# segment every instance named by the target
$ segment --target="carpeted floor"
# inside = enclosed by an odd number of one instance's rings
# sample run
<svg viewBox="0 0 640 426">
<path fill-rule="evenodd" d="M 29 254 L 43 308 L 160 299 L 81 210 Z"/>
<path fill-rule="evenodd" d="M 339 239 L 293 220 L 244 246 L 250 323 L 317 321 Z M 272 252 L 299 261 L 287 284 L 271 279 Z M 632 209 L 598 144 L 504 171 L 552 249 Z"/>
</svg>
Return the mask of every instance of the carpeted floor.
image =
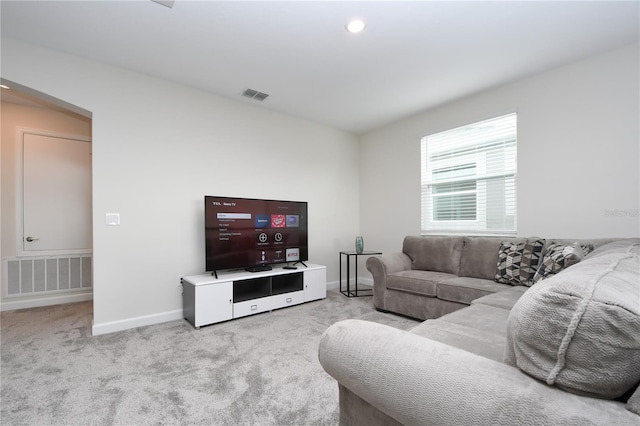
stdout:
<svg viewBox="0 0 640 426">
<path fill-rule="evenodd" d="M 338 423 L 338 396 L 336 382 L 324 372 L 316 357 L 321 333 L 334 322 L 349 318 L 368 320 L 403 329 L 413 328 L 418 322 L 395 315 L 378 312 L 372 307 L 371 297 L 348 298 L 331 289 L 324 300 L 196 329 L 183 320 L 100 336 L 91 337 L 92 303 L 88 302 L 1 313 L 0 421 L 2 425 L 283 425 L 334 425 Z"/>
</svg>

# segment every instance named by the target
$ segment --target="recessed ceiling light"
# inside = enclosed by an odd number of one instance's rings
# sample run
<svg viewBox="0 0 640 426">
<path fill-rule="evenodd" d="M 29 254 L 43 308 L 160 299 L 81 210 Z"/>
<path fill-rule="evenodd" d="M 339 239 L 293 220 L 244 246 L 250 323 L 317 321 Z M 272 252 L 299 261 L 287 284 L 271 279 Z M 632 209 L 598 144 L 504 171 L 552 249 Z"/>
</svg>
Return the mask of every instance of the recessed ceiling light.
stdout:
<svg viewBox="0 0 640 426">
<path fill-rule="evenodd" d="M 354 33 L 358 33 L 362 31 L 363 31 L 366 26 L 365 22 L 360 19 L 353 19 L 348 22 L 345 27 L 349 32 Z"/>
</svg>

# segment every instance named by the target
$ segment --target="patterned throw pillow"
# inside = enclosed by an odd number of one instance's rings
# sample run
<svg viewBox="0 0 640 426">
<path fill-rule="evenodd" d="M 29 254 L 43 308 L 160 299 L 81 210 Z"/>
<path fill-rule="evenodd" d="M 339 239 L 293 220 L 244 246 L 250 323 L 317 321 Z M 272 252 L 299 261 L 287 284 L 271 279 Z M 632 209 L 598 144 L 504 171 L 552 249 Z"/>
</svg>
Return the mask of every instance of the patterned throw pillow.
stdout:
<svg viewBox="0 0 640 426">
<path fill-rule="evenodd" d="M 495 279 L 497 282 L 514 285 L 524 285 L 529 286 L 533 285 L 533 279 L 538 268 L 542 255 L 545 243 L 545 239 L 531 239 L 524 242 L 502 242 L 498 254 L 497 271 Z"/>
<path fill-rule="evenodd" d="M 581 249 L 582 248 L 584 256 L 586 256 L 594 250 L 594 248 L 593 244 L 580 244 Z"/>
<path fill-rule="evenodd" d="M 566 268 L 581 261 L 588 252 L 592 251 L 590 245 L 581 245 L 577 243 L 567 246 L 555 243 L 549 245 L 545 252 L 540 266 L 533 279 L 533 284 L 541 280 L 556 274 Z"/>
</svg>

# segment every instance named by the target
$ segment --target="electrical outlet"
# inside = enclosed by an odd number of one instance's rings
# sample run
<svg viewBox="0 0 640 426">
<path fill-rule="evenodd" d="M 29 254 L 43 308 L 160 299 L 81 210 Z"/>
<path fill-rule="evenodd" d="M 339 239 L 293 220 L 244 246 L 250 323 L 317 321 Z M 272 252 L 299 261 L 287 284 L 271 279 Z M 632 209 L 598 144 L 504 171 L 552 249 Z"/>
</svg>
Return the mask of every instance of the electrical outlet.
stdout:
<svg viewBox="0 0 640 426">
<path fill-rule="evenodd" d="M 182 286 L 182 282 L 183 276 L 180 275 L 178 278 L 178 282 L 177 287 L 181 287 Z"/>
</svg>

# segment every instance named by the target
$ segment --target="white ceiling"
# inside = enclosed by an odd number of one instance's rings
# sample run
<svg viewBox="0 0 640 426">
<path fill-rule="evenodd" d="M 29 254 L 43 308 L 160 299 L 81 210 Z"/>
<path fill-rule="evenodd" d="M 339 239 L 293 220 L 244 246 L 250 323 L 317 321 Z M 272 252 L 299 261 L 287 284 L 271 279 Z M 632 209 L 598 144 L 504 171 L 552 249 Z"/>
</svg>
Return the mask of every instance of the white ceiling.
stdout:
<svg viewBox="0 0 640 426">
<path fill-rule="evenodd" d="M 495 2 L 475 1 L 287 1 L 196 1 L 176 0 L 172 9 L 147 0 L 125 1 L 11 1 L 1 0 L 1 36 L 71 53 L 183 84 L 209 92 L 356 133 L 362 133 L 451 100 L 628 44 L 639 41 L 640 10 L 638 1 Z M 360 34 L 348 34 L 344 28 L 346 21 L 355 16 L 365 18 L 368 27 Z M 241 96 L 241 92 L 248 88 L 268 93 L 270 98 L 261 103 Z"/>
</svg>

